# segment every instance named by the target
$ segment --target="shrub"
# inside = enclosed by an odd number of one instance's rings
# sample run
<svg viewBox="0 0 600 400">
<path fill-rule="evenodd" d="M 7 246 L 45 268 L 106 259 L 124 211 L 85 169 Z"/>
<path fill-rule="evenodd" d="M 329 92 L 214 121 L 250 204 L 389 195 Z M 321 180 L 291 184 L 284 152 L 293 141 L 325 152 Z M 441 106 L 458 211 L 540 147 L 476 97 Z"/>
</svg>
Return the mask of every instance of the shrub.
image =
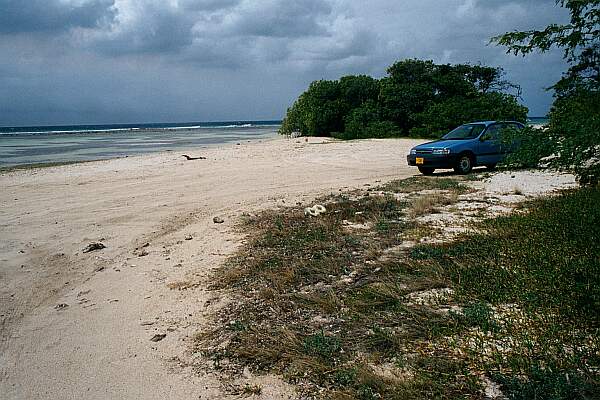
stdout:
<svg viewBox="0 0 600 400">
<path fill-rule="evenodd" d="M 578 177 L 583 184 L 597 184 L 600 178 L 600 92 L 582 89 L 565 97 L 556 100 L 550 114 L 550 127 L 546 130 L 528 128 L 509 140 L 518 140 L 521 144 L 520 148 L 505 161 L 508 166 L 533 167 L 543 164 L 560 169 L 572 170 Z"/>
<path fill-rule="evenodd" d="M 435 64 L 431 61 L 406 60 L 397 62 L 388 68 L 388 76 L 379 80 L 366 76 L 347 76 L 335 81 L 314 81 L 288 110 L 279 133 L 286 134 L 298 132 L 305 136 L 332 136 L 343 139 L 395 137 L 408 134 L 420 136 L 437 137 L 461 124 L 478 120 L 501 119 L 524 120 L 527 112 L 525 107 L 518 104 L 516 96 L 504 92 L 516 86 L 502 80 L 503 70 L 482 66 Z"/>
</svg>

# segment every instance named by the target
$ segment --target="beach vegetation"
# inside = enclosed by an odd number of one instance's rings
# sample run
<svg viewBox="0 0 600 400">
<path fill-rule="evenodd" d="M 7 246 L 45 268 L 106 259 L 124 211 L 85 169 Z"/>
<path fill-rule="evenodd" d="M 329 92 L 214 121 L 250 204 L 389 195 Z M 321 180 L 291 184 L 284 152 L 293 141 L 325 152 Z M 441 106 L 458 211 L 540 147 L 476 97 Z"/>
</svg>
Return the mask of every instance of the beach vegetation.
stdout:
<svg viewBox="0 0 600 400">
<path fill-rule="evenodd" d="M 519 87 L 505 80 L 502 69 L 483 66 L 436 64 L 432 61 L 411 59 L 396 62 L 388 68 L 386 77 L 376 79 L 366 76 L 346 76 L 334 81 L 322 80 L 313 82 L 288 110 L 280 131 L 283 135 L 298 132 L 304 136 L 331 136 L 342 139 L 378 138 L 408 136 L 429 137 L 439 137 L 459 125 L 476 120 L 500 119 L 525 121 L 528 109 L 518 103 Z"/>
<path fill-rule="evenodd" d="M 25 164 L 15 165 L 4 167 L 0 167 L 0 173 L 5 173 L 14 171 L 35 169 L 65 166 L 76 164 L 91 163 L 89 162 L 100 161 L 98 160 L 85 160 L 83 161 L 71 161 L 59 162 L 37 163 L 31 163 Z"/>
<path fill-rule="evenodd" d="M 600 178 L 600 9 L 598 0 L 560 0 L 556 3 L 570 12 L 570 21 L 566 24 L 552 24 L 541 30 L 535 30 L 510 32 L 492 39 L 496 43 L 507 47 L 507 52 L 524 56 L 535 51 L 545 52 L 553 48 L 561 48 L 569 67 L 558 82 L 550 88 L 554 93 L 555 100 L 549 114 L 549 128 L 542 131 L 530 129 L 523 132 L 521 149 L 508 159 L 508 165 L 529 166 L 541 164 L 574 171 L 583 183 L 596 184 Z"/>
<path fill-rule="evenodd" d="M 495 386 L 508 398 L 592 398 L 599 393 L 600 309 L 600 213 L 600 188 L 584 188 L 525 203 L 519 212 L 478 222 L 475 229 L 452 240 L 403 248 L 420 224 L 411 214 L 412 199 L 431 196 L 431 187 L 450 197 L 464 193 L 464 178 L 443 178 L 418 177 L 431 183 L 415 190 L 415 178 L 394 182 L 370 191 L 344 193 L 319 200 L 326 205 L 328 212 L 317 217 L 305 217 L 300 206 L 270 211 L 246 219 L 243 229 L 251 234 L 246 245 L 214 274 L 213 290 L 228 290 L 235 299 L 218 315 L 217 321 L 243 321 L 244 329 L 229 329 L 221 323 L 197 336 L 197 350 L 236 373 L 248 368 L 257 373 L 278 373 L 291 383 L 299 384 L 305 395 L 337 399 L 356 398 L 484 398 L 486 387 Z"/>
</svg>

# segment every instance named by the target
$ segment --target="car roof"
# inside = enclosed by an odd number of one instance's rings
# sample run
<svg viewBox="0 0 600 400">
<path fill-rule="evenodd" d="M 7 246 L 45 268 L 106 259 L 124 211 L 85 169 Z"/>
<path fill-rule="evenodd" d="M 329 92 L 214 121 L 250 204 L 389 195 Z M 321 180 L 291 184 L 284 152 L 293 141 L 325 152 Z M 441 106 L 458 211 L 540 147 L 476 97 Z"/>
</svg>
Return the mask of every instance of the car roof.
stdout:
<svg viewBox="0 0 600 400">
<path fill-rule="evenodd" d="M 498 123 L 514 123 L 523 124 L 517 121 L 477 121 L 479 122 L 474 122 L 466 124 L 464 125 L 483 124 L 487 127 L 493 124 Z"/>
</svg>

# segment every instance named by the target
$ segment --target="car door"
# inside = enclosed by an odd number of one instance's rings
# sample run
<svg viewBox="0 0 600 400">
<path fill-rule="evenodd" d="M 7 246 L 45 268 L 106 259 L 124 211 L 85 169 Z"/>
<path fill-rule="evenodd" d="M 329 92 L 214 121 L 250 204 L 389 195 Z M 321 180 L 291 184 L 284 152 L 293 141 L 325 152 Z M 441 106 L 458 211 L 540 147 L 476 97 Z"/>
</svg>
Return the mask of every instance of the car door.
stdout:
<svg viewBox="0 0 600 400">
<path fill-rule="evenodd" d="M 503 124 L 493 124 L 487 128 L 485 132 L 481 136 L 478 144 L 477 161 L 477 165 L 490 165 L 497 164 L 501 158 L 501 132 L 503 128 Z"/>
<path fill-rule="evenodd" d="M 520 136 L 519 132 L 523 129 L 523 125 L 516 123 L 510 122 L 512 123 L 506 123 L 502 133 L 501 142 L 502 140 L 502 149 L 501 147 L 503 158 L 507 154 L 513 152 L 517 150 L 520 144 Z"/>
</svg>

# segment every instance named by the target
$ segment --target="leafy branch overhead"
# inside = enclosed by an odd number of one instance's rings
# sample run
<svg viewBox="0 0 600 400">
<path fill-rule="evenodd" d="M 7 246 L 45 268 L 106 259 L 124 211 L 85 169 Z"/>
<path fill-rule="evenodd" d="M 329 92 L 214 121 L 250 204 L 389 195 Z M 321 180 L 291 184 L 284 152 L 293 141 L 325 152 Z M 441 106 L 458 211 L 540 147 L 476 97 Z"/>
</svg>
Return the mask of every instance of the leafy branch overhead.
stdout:
<svg viewBox="0 0 600 400">
<path fill-rule="evenodd" d="M 544 132 L 530 132 L 523 138 L 524 145 L 512 158 L 511 163 L 526 166 L 536 165 L 541 162 L 556 167 L 574 171 L 583 183 L 597 183 L 600 177 L 600 0 L 559 0 L 556 5 L 566 8 L 570 14 L 570 23 L 561 25 L 557 24 L 550 25 L 543 30 L 532 30 L 521 32 L 510 32 L 492 39 L 496 43 L 507 47 L 507 53 L 525 55 L 537 50 L 545 52 L 554 47 L 564 49 L 564 57 L 570 66 L 563 76 L 553 87 L 556 99 L 551 110 L 549 128 Z"/>
<path fill-rule="evenodd" d="M 554 47 L 563 49 L 565 58 L 571 67 L 563 79 L 555 89 L 564 89 L 566 84 L 585 83 L 592 85 L 597 90 L 600 83 L 600 44 L 599 40 L 600 28 L 600 0 L 558 0 L 557 4 L 567 9 L 570 13 L 570 22 L 566 24 L 552 24 L 541 30 L 534 30 L 509 32 L 491 39 L 491 42 L 507 47 L 507 53 L 524 56 L 536 50 L 546 52 Z"/>
</svg>

